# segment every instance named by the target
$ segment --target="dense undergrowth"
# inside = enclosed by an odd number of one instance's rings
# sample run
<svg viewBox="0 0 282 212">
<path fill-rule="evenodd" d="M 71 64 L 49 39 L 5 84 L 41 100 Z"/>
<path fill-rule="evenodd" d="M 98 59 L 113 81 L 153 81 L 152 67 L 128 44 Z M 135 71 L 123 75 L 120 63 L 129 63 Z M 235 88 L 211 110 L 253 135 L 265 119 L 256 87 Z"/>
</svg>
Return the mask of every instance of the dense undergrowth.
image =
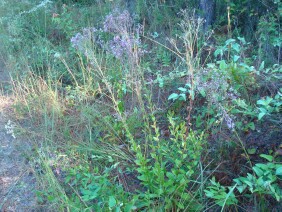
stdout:
<svg viewBox="0 0 282 212">
<path fill-rule="evenodd" d="M 1 56 L 10 72 L 12 79 L 11 91 L 15 97 L 14 112 L 16 120 L 34 142 L 33 154 L 28 157 L 37 177 L 37 203 L 49 211 L 256 211 L 281 211 L 282 185 L 282 134 L 282 121 L 281 110 L 282 100 L 281 73 L 281 3 L 277 1 L 256 2 L 250 11 L 250 1 L 218 1 L 212 26 L 207 30 L 196 1 L 148 1 L 137 0 L 132 4 L 125 5 L 127 1 L 11 1 L 1 0 L 0 5 L 1 18 L 0 39 Z"/>
</svg>

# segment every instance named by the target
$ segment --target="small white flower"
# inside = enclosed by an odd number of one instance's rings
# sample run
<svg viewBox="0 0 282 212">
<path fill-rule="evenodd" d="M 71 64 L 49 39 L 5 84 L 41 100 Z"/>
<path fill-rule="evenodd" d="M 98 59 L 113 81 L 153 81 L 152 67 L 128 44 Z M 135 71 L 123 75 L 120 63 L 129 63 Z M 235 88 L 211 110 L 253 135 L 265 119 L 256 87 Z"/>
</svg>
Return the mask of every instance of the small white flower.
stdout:
<svg viewBox="0 0 282 212">
<path fill-rule="evenodd" d="M 54 58 L 61 58 L 61 54 L 57 52 L 54 54 Z"/>
<path fill-rule="evenodd" d="M 14 133 L 15 124 L 14 126 L 10 120 L 9 120 L 5 126 L 6 132 L 8 134 L 10 134 L 15 140 L 16 137 Z"/>
</svg>

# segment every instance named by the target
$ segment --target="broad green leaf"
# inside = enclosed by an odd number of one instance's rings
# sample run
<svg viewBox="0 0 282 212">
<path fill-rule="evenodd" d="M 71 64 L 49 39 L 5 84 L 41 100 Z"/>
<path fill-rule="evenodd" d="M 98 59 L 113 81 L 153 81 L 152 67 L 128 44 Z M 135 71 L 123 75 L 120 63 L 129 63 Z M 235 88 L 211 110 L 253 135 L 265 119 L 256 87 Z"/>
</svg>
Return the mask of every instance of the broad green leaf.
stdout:
<svg viewBox="0 0 282 212">
<path fill-rule="evenodd" d="M 272 167 L 268 164 L 259 163 L 254 166 L 256 166 L 260 168 L 261 169 L 266 170 L 264 171 L 268 170 L 270 170 L 268 169 Z"/>
<path fill-rule="evenodd" d="M 244 37 L 237 37 L 237 38 L 244 46 L 246 43 L 246 41 Z"/>
<path fill-rule="evenodd" d="M 240 45 L 237 43 L 233 43 L 232 45 L 232 49 L 234 49 L 238 54 L 240 51 Z"/>
<path fill-rule="evenodd" d="M 267 110 L 265 108 L 259 107 L 261 108 L 257 108 L 259 109 L 261 113 L 263 113 L 267 114 Z"/>
<path fill-rule="evenodd" d="M 236 99 L 235 102 L 239 107 L 246 109 L 248 108 L 248 106 L 245 101 L 245 100 L 240 99 Z"/>
<path fill-rule="evenodd" d="M 273 100 L 273 98 L 269 97 L 265 98 L 267 99 L 261 99 L 257 101 L 257 104 L 265 106 L 268 106 Z"/>
<path fill-rule="evenodd" d="M 281 166 L 277 168 L 275 174 L 278 175 L 282 175 L 282 166 Z"/>
<path fill-rule="evenodd" d="M 229 39 L 225 41 L 225 45 L 228 45 L 236 41 L 237 40 L 230 38 L 232 39 Z"/>
<path fill-rule="evenodd" d="M 182 87 L 180 87 L 177 89 L 183 92 L 187 92 L 187 89 Z"/>
<path fill-rule="evenodd" d="M 265 100 L 260 99 L 260 100 L 257 101 L 257 104 L 261 105 L 266 106 L 266 104 Z"/>
<path fill-rule="evenodd" d="M 208 126 L 209 124 L 209 126 L 213 124 L 216 120 L 215 118 L 211 118 L 209 121 Z"/>
<path fill-rule="evenodd" d="M 264 68 L 265 62 L 263 61 L 260 66 L 259 69 L 259 71 L 262 71 Z"/>
<path fill-rule="evenodd" d="M 200 89 L 199 91 L 202 96 L 205 97 L 206 97 L 206 94 L 204 89 Z"/>
<path fill-rule="evenodd" d="M 182 94 L 184 93 L 180 94 L 179 95 L 179 99 L 185 101 L 186 101 L 186 94 Z"/>
<path fill-rule="evenodd" d="M 48 200 L 48 201 L 52 202 L 55 198 L 54 196 L 50 195 L 49 194 L 47 198 Z"/>
<path fill-rule="evenodd" d="M 255 166 L 256 167 L 253 167 L 254 172 L 259 176 L 263 175 L 264 172 L 259 168 Z"/>
<path fill-rule="evenodd" d="M 223 70 L 227 68 L 227 64 L 226 64 L 225 60 L 221 60 L 220 62 L 219 60 L 219 66 L 221 70 Z"/>
<path fill-rule="evenodd" d="M 169 179 L 174 179 L 175 177 L 175 175 L 173 173 L 169 172 L 167 172 L 166 175 Z"/>
<path fill-rule="evenodd" d="M 175 100 L 180 96 L 178 94 L 174 93 L 172 93 L 168 98 L 168 100 L 172 100 L 171 99 L 174 101 Z"/>
<path fill-rule="evenodd" d="M 109 199 L 109 207 L 111 208 L 117 205 L 115 204 L 117 203 L 115 198 L 113 197 L 115 196 L 110 196 Z"/>
<path fill-rule="evenodd" d="M 237 190 L 241 193 L 243 193 L 243 192 L 247 187 L 248 186 L 244 184 L 241 186 L 237 186 Z"/>
<path fill-rule="evenodd" d="M 124 211 L 127 212 L 136 211 L 137 209 L 135 205 L 134 207 L 134 203 L 130 202 L 131 203 L 126 203 L 124 207 Z"/>
<path fill-rule="evenodd" d="M 164 79 L 160 76 L 158 76 L 157 80 L 159 84 L 159 87 L 162 88 L 163 88 L 164 84 Z"/>
<path fill-rule="evenodd" d="M 266 113 L 262 112 L 260 114 L 259 112 L 258 119 L 259 120 L 261 120 L 264 115 L 265 117 Z"/>
<path fill-rule="evenodd" d="M 225 49 L 221 48 L 220 48 L 216 49 L 216 51 L 214 52 L 214 56 L 217 57 L 219 55 L 221 55 L 222 56 Z"/>
<path fill-rule="evenodd" d="M 250 128 L 251 130 L 255 130 L 255 124 L 253 122 L 249 122 L 251 123 L 248 123 L 246 127 Z"/>
<path fill-rule="evenodd" d="M 241 56 L 235 55 L 233 57 L 233 61 L 236 62 L 237 62 L 240 57 Z"/>
<path fill-rule="evenodd" d="M 260 157 L 264 158 L 270 162 L 273 161 L 273 156 L 264 154 L 260 154 Z"/>
<path fill-rule="evenodd" d="M 187 83 L 186 82 L 185 87 L 191 88 L 192 87 L 190 83 Z"/>
<path fill-rule="evenodd" d="M 243 182 L 246 184 L 251 188 L 253 187 L 253 183 L 250 181 L 247 180 Z"/>
<path fill-rule="evenodd" d="M 249 148 L 251 149 L 247 149 L 248 154 L 252 154 L 251 155 L 256 153 L 256 148 Z"/>
<path fill-rule="evenodd" d="M 204 190 L 205 193 L 207 197 L 213 198 L 212 197 L 214 196 L 213 192 L 212 192 L 208 190 Z"/>
</svg>

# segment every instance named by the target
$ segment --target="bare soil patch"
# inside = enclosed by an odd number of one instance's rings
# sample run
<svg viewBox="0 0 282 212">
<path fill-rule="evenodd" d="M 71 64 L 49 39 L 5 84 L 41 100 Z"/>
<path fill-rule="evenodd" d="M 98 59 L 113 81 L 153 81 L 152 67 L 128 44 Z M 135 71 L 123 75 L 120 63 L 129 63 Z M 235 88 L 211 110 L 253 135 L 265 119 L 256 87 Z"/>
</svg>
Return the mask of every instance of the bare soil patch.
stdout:
<svg viewBox="0 0 282 212">
<path fill-rule="evenodd" d="M 13 137 L 13 134 L 7 132 L 13 128 L 13 122 L 10 118 L 11 107 L 13 99 L 12 97 L 6 94 L 6 87 L 9 86 L 9 74 L 4 70 L 0 63 L 0 136 L 0 212 L 17 211 L 36 211 L 36 199 L 35 192 L 36 180 L 33 174 L 33 171 L 29 165 L 24 155 L 28 153 L 29 146 L 28 139 L 21 135 Z"/>
</svg>

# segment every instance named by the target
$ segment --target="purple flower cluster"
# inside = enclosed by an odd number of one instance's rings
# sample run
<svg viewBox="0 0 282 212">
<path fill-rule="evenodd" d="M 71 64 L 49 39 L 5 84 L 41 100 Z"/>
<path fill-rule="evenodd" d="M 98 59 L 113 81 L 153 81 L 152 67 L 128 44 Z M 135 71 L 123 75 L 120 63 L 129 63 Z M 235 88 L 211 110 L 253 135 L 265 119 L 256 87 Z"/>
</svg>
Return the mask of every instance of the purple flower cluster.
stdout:
<svg viewBox="0 0 282 212">
<path fill-rule="evenodd" d="M 77 50 L 79 48 L 81 44 L 83 39 L 84 39 L 81 33 L 77 33 L 76 35 L 71 38 L 72 47 L 76 48 Z"/>
<path fill-rule="evenodd" d="M 235 127 L 235 124 L 232 118 L 227 114 L 227 116 L 224 116 L 226 123 L 228 128 L 233 131 Z"/>
<path fill-rule="evenodd" d="M 71 38 L 72 47 L 73 47 L 81 51 L 85 49 L 84 48 L 87 42 L 91 41 L 95 39 L 95 32 L 97 32 L 97 30 L 96 28 L 92 28 L 88 27 L 90 28 L 84 28 L 82 32 L 82 35 L 81 33 L 77 33 L 74 37 Z"/>
<path fill-rule="evenodd" d="M 137 27 L 133 27 L 133 21 L 128 11 L 124 11 L 120 13 L 116 10 L 114 12 L 106 16 L 102 29 L 97 30 L 96 28 L 83 28 L 82 33 L 78 33 L 70 39 L 73 47 L 87 55 L 87 53 L 91 47 L 93 46 L 89 44 L 97 44 L 103 49 L 111 53 L 115 57 L 120 60 L 124 61 L 125 60 L 135 66 L 138 61 L 139 57 L 143 55 L 145 52 L 140 46 L 141 44 L 140 35 L 143 31 L 143 29 L 139 24 Z M 106 42 L 100 36 L 106 33 L 113 36 L 113 38 Z"/>
<path fill-rule="evenodd" d="M 208 100 L 212 102 L 213 103 L 215 103 L 220 100 L 217 99 L 226 100 L 233 100 L 238 99 L 239 95 L 236 90 L 232 87 L 228 81 L 228 77 L 225 73 L 212 69 L 206 69 L 199 72 L 197 78 L 197 86 L 198 90 L 204 90 L 207 96 Z"/>
<path fill-rule="evenodd" d="M 227 126 L 230 130 L 234 130 L 235 125 L 234 121 L 236 117 L 229 114 L 228 113 L 223 105 L 224 105 L 228 106 L 229 102 L 236 99 L 240 96 L 236 90 L 230 85 L 227 74 L 216 69 L 216 67 L 212 66 L 210 68 L 200 71 L 197 76 L 197 89 L 200 91 L 205 91 L 206 97 L 209 103 L 210 103 L 217 106 L 218 112 L 223 118 L 225 121 Z"/>
<path fill-rule="evenodd" d="M 219 107 L 223 116 L 224 119 L 228 128 L 233 131 L 235 127 L 235 123 L 234 121 L 236 117 L 232 115 L 229 115 L 224 108 L 220 105 L 220 107 Z"/>
<path fill-rule="evenodd" d="M 133 22 L 128 11 L 126 11 L 126 10 L 121 13 L 118 12 L 118 10 L 116 10 L 108 15 L 107 15 L 104 22 L 103 27 L 104 32 L 119 33 L 123 33 L 128 32 L 133 23 Z"/>
<path fill-rule="evenodd" d="M 133 21 L 128 11 L 119 12 L 116 9 L 114 12 L 106 16 L 103 26 L 103 31 L 106 32 L 116 34 L 113 38 L 108 44 L 108 49 L 117 59 L 124 60 L 124 59 L 128 60 L 132 63 L 137 61 L 139 56 L 143 55 L 146 52 L 140 48 L 141 41 L 139 36 L 143 29 L 140 25 L 134 28 L 133 25 Z"/>
<path fill-rule="evenodd" d="M 122 36 L 118 35 L 114 37 L 112 41 L 109 42 L 109 47 L 111 52 L 115 57 L 119 59 L 123 59 L 124 57 L 131 58 L 136 56 L 140 56 L 143 51 L 141 51 L 137 48 L 140 46 L 140 39 L 136 38 L 132 36 L 126 37 L 128 36 Z"/>
</svg>

